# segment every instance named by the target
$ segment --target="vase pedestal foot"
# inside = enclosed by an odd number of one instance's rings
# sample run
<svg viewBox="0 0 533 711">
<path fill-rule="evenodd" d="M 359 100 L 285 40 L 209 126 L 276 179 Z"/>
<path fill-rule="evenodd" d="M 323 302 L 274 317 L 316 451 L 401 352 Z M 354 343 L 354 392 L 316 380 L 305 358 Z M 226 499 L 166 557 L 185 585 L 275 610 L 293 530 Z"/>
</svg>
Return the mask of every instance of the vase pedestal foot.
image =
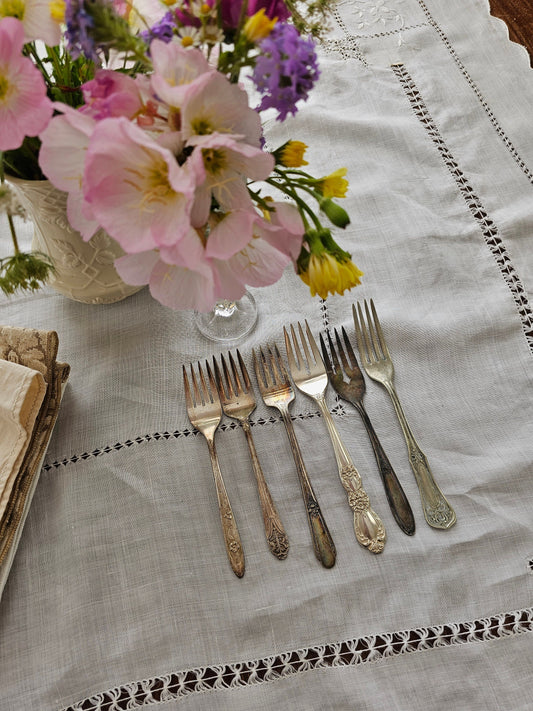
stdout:
<svg viewBox="0 0 533 711">
<path fill-rule="evenodd" d="M 195 312 L 195 322 L 200 332 L 207 338 L 215 342 L 228 343 L 238 341 L 250 333 L 256 325 L 258 313 L 254 297 L 247 291 L 239 301 L 220 300 L 211 311 L 206 313 Z"/>
</svg>

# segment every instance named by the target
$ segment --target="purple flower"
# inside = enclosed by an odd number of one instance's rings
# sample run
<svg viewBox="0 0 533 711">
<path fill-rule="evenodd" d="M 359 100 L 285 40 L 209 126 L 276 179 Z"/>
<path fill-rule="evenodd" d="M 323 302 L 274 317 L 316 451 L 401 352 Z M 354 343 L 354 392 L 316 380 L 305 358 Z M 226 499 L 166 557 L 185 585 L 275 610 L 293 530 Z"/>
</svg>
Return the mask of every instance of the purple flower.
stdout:
<svg viewBox="0 0 533 711">
<path fill-rule="evenodd" d="M 154 39 L 159 39 L 167 43 L 171 41 L 174 34 L 174 30 L 176 29 L 176 16 L 172 11 L 168 11 L 161 19 L 148 30 L 140 32 L 140 36 L 149 44 Z"/>
<path fill-rule="evenodd" d="M 65 15 L 66 30 L 65 35 L 67 42 L 68 49 L 73 59 L 77 58 L 82 54 L 99 65 L 100 61 L 97 54 L 94 40 L 91 35 L 91 30 L 93 26 L 93 19 L 84 7 L 84 0 L 66 0 Z"/>
<path fill-rule="evenodd" d="M 310 91 L 319 76 L 319 72 L 313 40 L 302 38 L 294 26 L 284 23 L 278 23 L 268 37 L 261 42 L 260 47 L 261 54 L 257 60 L 252 77 L 257 89 L 264 96 L 258 108 L 259 112 L 269 108 L 276 108 L 278 112 L 277 120 L 283 121 L 289 113 L 294 115 L 297 110 L 296 103 L 300 100 L 306 100 Z"/>
</svg>

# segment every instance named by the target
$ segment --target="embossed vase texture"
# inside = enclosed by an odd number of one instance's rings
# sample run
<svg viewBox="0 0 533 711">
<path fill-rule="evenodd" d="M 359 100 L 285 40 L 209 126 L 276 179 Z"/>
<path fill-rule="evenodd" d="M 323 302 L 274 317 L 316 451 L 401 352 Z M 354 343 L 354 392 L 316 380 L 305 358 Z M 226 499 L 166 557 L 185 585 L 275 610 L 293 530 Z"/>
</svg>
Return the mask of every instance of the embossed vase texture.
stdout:
<svg viewBox="0 0 533 711">
<path fill-rule="evenodd" d="M 16 188 L 21 202 L 34 224 L 34 231 L 32 249 L 47 254 L 54 263 L 55 273 L 48 284 L 56 291 L 76 301 L 94 304 L 107 304 L 120 301 L 143 288 L 125 284 L 119 276 L 114 266 L 114 260 L 125 253 L 114 239 L 101 229 L 86 243 L 81 236 L 69 223 L 66 210 L 67 194 L 57 189 L 47 180 L 39 180 L 31 181 L 8 177 L 9 182 Z"/>
</svg>

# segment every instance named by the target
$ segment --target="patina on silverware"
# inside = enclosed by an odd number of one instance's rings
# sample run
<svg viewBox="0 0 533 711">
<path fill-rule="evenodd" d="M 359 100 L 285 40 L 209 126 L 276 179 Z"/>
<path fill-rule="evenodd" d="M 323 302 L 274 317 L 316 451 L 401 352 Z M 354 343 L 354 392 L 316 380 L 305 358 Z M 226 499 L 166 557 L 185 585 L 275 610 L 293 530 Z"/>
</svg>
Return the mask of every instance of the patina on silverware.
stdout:
<svg viewBox="0 0 533 711">
<path fill-rule="evenodd" d="M 328 330 L 327 336 L 331 360 L 321 333 L 320 340 L 324 363 L 326 367 L 331 384 L 340 397 L 354 405 L 361 417 L 369 437 L 374 453 L 389 505 L 395 520 L 402 531 L 408 535 L 413 535 L 415 531 L 415 522 L 413 513 L 406 495 L 383 448 L 365 408 L 363 401 L 366 390 L 366 384 L 351 344 L 343 326 L 342 329 L 342 342 L 337 329 L 334 329 L 336 348 Z"/>
<path fill-rule="evenodd" d="M 306 320 L 306 330 L 305 335 L 300 323 L 297 324 L 300 340 L 305 356 L 302 353 L 294 327 L 290 325 L 292 344 L 286 328 L 284 328 L 285 341 L 290 372 L 295 385 L 317 403 L 323 416 L 332 442 L 340 479 L 347 494 L 350 507 L 353 511 L 353 523 L 357 541 L 373 553 L 379 553 L 383 551 L 386 539 L 385 528 L 381 519 L 371 507 L 369 497 L 364 489 L 361 476 L 354 464 L 341 438 L 325 401 L 325 394 L 328 383 L 328 376 L 317 345 Z"/>
<path fill-rule="evenodd" d="M 256 480 L 267 542 L 272 553 L 280 560 L 287 558 L 290 543 L 275 506 L 261 467 L 253 439 L 249 419 L 250 414 L 256 409 L 256 401 L 247 370 L 239 350 L 236 354 L 240 369 L 240 374 L 232 354 L 228 352 L 229 368 L 223 355 L 220 356 L 223 378 L 216 359 L 213 355 L 213 364 L 219 395 L 224 413 L 228 416 L 239 421 L 245 434 Z"/>
<path fill-rule="evenodd" d="M 430 469 L 428 461 L 415 439 L 407 421 L 394 386 L 394 369 L 373 301 L 370 299 L 370 305 L 364 300 L 364 315 L 360 304 L 352 305 L 352 309 L 357 341 L 363 367 L 368 376 L 383 385 L 391 398 L 407 444 L 409 459 L 420 493 L 424 516 L 428 524 L 434 528 L 447 529 L 456 523 L 456 514 L 437 484 Z"/>
<path fill-rule="evenodd" d="M 258 356 L 252 351 L 254 366 L 260 391 L 266 405 L 278 409 L 284 422 L 297 470 L 316 557 L 325 568 L 330 568 L 335 564 L 336 556 L 335 546 L 307 473 L 292 423 L 289 411 L 289 406 L 294 400 L 294 392 L 277 346 L 273 345 L 266 348 L 266 354 L 261 347 Z"/>
<path fill-rule="evenodd" d="M 217 495 L 219 512 L 227 554 L 232 568 L 237 577 L 243 577 L 245 570 L 245 563 L 244 554 L 239 533 L 220 468 L 216 451 L 214 437 L 222 416 L 221 404 L 218 396 L 216 383 L 208 363 L 206 362 L 209 386 L 206 381 L 200 364 L 197 365 L 198 377 L 198 382 L 192 365 L 190 365 L 191 389 L 185 366 L 183 366 L 183 374 L 185 397 L 188 416 L 192 424 L 207 440 Z"/>
</svg>

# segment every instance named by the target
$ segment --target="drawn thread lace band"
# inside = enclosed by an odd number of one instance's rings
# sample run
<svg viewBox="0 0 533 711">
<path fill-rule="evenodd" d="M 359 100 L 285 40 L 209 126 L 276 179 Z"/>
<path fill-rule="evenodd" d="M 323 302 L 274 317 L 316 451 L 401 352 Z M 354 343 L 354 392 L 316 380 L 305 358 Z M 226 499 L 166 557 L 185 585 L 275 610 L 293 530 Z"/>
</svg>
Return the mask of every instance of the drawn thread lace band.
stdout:
<svg viewBox="0 0 533 711">
<path fill-rule="evenodd" d="M 375 662 L 398 655 L 423 652 L 440 647 L 447 647 L 472 643 L 482 643 L 533 631 L 533 607 L 521 610 L 503 613 L 466 622 L 457 622 L 394 632 L 366 636 L 349 640 L 289 651 L 259 659 L 188 669 L 123 685 L 94 695 L 67 707 L 62 711 L 135 711 L 148 705 L 163 704 L 183 698 L 192 694 L 221 691 L 276 681 L 300 673 L 321 669 L 350 666 Z"/>
</svg>

